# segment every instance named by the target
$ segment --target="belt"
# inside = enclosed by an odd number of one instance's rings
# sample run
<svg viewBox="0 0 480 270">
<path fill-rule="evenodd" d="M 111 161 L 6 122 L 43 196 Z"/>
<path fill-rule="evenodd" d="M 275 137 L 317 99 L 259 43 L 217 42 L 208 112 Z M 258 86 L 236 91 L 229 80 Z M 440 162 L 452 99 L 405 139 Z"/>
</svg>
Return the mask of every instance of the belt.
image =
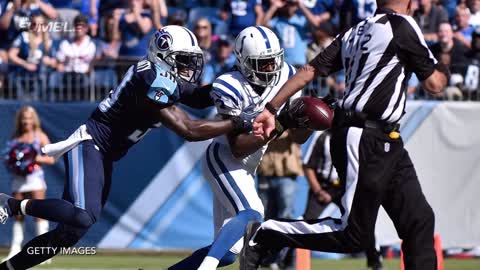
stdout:
<svg viewBox="0 0 480 270">
<path fill-rule="evenodd" d="M 393 139 L 398 139 L 400 136 L 399 131 L 400 125 L 397 123 L 391 123 L 381 120 L 375 120 L 369 119 L 367 114 L 360 112 L 344 110 L 337 108 L 334 115 L 333 127 L 350 127 L 350 126 L 362 128 L 367 128 L 376 129 L 381 131 L 389 135 Z"/>
</svg>

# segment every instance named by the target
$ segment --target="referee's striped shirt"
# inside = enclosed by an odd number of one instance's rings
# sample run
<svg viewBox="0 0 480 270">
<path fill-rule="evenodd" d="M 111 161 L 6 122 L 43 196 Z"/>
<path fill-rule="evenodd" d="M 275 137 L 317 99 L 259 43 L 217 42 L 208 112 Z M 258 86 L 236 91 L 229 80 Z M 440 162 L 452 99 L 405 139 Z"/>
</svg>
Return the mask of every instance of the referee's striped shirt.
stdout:
<svg viewBox="0 0 480 270">
<path fill-rule="evenodd" d="M 317 179 L 322 187 L 330 186 L 331 184 L 339 178 L 338 174 L 334 166 L 330 153 L 330 149 L 331 131 L 327 130 L 322 132 L 316 131 L 313 135 L 313 141 L 309 146 L 303 158 L 303 166 L 307 168 L 313 169 L 316 173 Z"/>
<path fill-rule="evenodd" d="M 396 14 L 391 9 L 379 8 L 374 16 L 363 21 L 346 31 L 338 35 L 329 47 L 310 62 L 310 65 L 315 66 L 321 76 L 326 76 L 343 68 L 345 69 L 346 92 L 340 103 L 341 108 L 365 113 L 372 120 L 382 120 L 392 123 L 399 122 L 405 110 L 407 84 L 412 72 L 422 81 L 428 78 L 434 71 L 437 61 L 426 45 L 423 34 L 412 17 L 404 15 Z"/>
</svg>

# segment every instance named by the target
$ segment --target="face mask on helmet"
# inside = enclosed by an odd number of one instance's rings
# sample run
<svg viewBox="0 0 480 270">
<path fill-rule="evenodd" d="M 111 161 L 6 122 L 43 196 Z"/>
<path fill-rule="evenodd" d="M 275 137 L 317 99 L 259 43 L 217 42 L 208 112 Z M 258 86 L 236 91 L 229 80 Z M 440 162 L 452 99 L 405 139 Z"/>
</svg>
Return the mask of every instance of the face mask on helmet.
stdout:
<svg viewBox="0 0 480 270">
<path fill-rule="evenodd" d="M 246 58 L 244 63 L 245 67 L 249 74 L 246 74 L 248 78 L 251 82 L 260 86 L 267 86 L 275 83 L 283 66 L 283 49 L 277 53 L 261 56 L 251 56 Z"/>
<path fill-rule="evenodd" d="M 172 66 L 173 71 L 181 78 L 186 81 L 192 83 L 197 83 L 201 76 L 203 69 L 204 62 L 203 61 L 203 53 L 185 52 L 178 52 L 174 52 L 168 55 L 165 60 L 168 64 Z"/>
</svg>

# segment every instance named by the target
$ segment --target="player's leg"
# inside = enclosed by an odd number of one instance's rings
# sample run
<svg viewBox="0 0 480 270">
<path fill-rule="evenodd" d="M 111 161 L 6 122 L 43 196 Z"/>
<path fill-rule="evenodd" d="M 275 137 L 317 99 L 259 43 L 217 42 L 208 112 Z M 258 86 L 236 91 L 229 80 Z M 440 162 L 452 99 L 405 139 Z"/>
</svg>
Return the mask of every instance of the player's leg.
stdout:
<svg viewBox="0 0 480 270">
<path fill-rule="evenodd" d="M 198 249 L 189 256 L 181 261 L 172 266 L 167 269 L 170 270 L 197 270 L 207 255 L 210 249 L 211 245 Z M 213 198 L 213 208 L 214 226 L 215 238 L 218 233 L 222 227 L 231 217 L 235 215 L 226 210 L 221 204 L 215 195 Z M 230 251 L 220 260 L 219 267 L 231 264 L 236 260 L 236 254 Z"/>
<path fill-rule="evenodd" d="M 411 270 L 419 269 L 426 270 L 432 270 L 437 269 L 437 265 L 436 254 L 434 248 L 434 213 L 427 201 L 422 191 L 413 165 L 406 150 L 404 150 L 404 156 L 398 163 L 395 177 L 382 205 L 392 220 L 398 233 L 399 237 L 403 240 L 402 245 L 402 249 L 404 256 L 405 270 Z"/>
<path fill-rule="evenodd" d="M 65 186 L 63 198 L 67 201 L 73 203 L 75 208 L 81 209 L 85 216 L 81 217 L 83 220 L 78 224 L 81 226 L 73 226 L 66 224 L 60 224 L 54 230 L 36 237 L 26 244 L 23 248 L 21 252 L 6 262 L 15 269 L 26 269 L 36 265 L 52 257 L 62 250 L 61 248 L 73 246 L 87 232 L 89 227 L 94 224 L 99 217 L 110 186 L 111 166 L 111 162 L 105 161 L 99 151 L 95 149 L 93 142 L 87 141 L 78 146 L 78 152 L 74 151 L 75 155 L 67 169 L 69 177 Z M 44 247 L 51 248 L 38 255 L 30 255 L 28 250 L 36 247 Z M 6 264 L 1 264 L 0 269 L 8 269 Z"/>
<path fill-rule="evenodd" d="M 216 262 L 220 261 L 230 251 L 237 254 L 241 251 L 242 239 L 247 224 L 251 221 L 258 221 L 262 219 L 264 210 L 260 199 L 256 191 L 254 178 L 235 161 L 229 159 L 229 154 L 222 155 L 223 148 L 218 143 L 214 143 L 209 146 L 206 155 L 206 160 L 208 172 L 206 176 L 210 183 L 213 191 L 218 200 L 225 209 L 231 213 L 236 213 L 233 217 L 225 223 L 216 236 L 207 256 L 198 269 L 214 269 L 217 267 Z"/>
<path fill-rule="evenodd" d="M 370 246 L 365 251 L 367 259 L 367 267 L 373 270 L 379 270 L 383 269 L 383 262 L 382 264 L 383 259 L 380 251 L 380 247 L 376 244 L 375 236 L 373 236 L 371 242 Z"/>
<path fill-rule="evenodd" d="M 341 219 L 330 218 L 315 220 L 285 221 L 269 220 L 261 224 L 257 230 L 252 230 L 245 241 L 250 241 L 251 245 L 244 247 L 241 258 L 241 269 L 256 269 L 258 262 L 268 250 L 277 250 L 285 246 L 339 253 L 349 253 L 365 251 L 370 243 L 370 239 L 374 232 L 376 217 L 391 175 L 391 170 L 398 158 L 397 154 L 403 146 L 399 143 L 391 141 L 388 136 L 376 130 L 353 128 L 346 128 L 333 131 L 331 149 L 332 159 L 342 181 L 343 196 L 339 205 L 342 215 Z M 384 144 L 388 142 L 388 153 Z"/>
</svg>

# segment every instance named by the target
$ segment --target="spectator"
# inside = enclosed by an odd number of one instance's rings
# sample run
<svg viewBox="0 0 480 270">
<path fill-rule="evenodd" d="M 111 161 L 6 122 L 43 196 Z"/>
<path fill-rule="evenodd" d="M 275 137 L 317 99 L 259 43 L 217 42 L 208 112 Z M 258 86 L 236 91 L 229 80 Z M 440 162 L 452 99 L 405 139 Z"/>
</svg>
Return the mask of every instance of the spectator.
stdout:
<svg viewBox="0 0 480 270">
<path fill-rule="evenodd" d="M 302 0 L 303 4 L 308 8 L 309 8 L 311 12 L 315 18 L 312 20 L 317 21 L 312 25 L 317 26 L 322 23 L 329 21 L 332 25 L 339 26 L 339 19 L 337 15 L 339 14 L 339 10 L 340 6 L 338 2 L 341 2 L 338 0 Z"/>
<path fill-rule="evenodd" d="M 47 31 L 44 31 L 42 28 L 46 23 L 44 16 L 38 13 L 31 18 L 30 28 L 28 32 L 22 32 L 14 41 L 8 52 L 10 62 L 17 66 L 14 70 L 14 79 L 12 78 L 16 83 L 15 86 L 19 94 L 18 98 L 30 98 L 29 96 L 30 92 L 33 92 L 33 99 L 38 99 L 39 94 L 46 69 L 40 69 L 43 68 L 56 68 L 56 60 L 51 55 L 52 42 Z"/>
<path fill-rule="evenodd" d="M 431 47 L 431 50 L 435 57 L 442 63 L 448 66 L 452 75 L 448 84 L 445 94 L 447 98 L 448 98 L 457 94 L 451 94 L 456 92 L 461 94 L 467 72 L 468 67 L 472 61 L 469 58 L 471 54 L 469 49 L 461 42 L 454 37 L 453 31 L 451 25 L 448 23 L 442 23 L 439 28 L 438 36 L 440 41 Z"/>
<path fill-rule="evenodd" d="M 455 0 L 443 0 L 442 3 L 442 5 L 446 11 L 448 15 L 449 20 L 451 23 L 454 19 L 456 13 L 457 5 L 457 1 L 458 3 L 461 1 Z"/>
<path fill-rule="evenodd" d="M 450 69 L 452 74 L 456 73 L 461 74 L 465 74 L 466 68 L 469 64 L 471 62 L 469 58 L 470 50 L 465 46 L 461 42 L 454 38 L 452 27 L 449 23 L 443 23 L 439 25 L 438 38 L 439 41 L 435 44 L 431 46 L 431 50 L 435 57 L 440 61 L 447 65 Z"/>
<path fill-rule="evenodd" d="M 230 1 L 225 1 L 224 7 L 222 9 L 220 14 L 221 18 L 225 21 L 230 17 L 229 33 L 232 37 L 236 37 L 243 29 L 249 26 L 256 25 L 261 25 L 263 18 L 264 14 L 261 0 L 234 0 Z"/>
<path fill-rule="evenodd" d="M 212 83 L 218 76 L 226 72 L 230 71 L 233 67 L 235 63 L 235 57 L 232 52 L 232 45 L 230 41 L 225 37 L 221 37 L 216 43 L 215 49 L 216 48 L 214 57 L 205 65 L 204 69 L 204 73 L 202 76 L 202 80 L 201 84 L 204 85 Z"/>
<path fill-rule="evenodd" d="M 456 10 L 455 20 L 456 24 L 456 30 L 454 36 L 457 40 L 458 40 L 464 45 L 469 48 L 471 48 L 471 45 L 472 35 L 475 30 L 475 28 L 470 25 L 469 26 L 470 16 L 470 12 L 468 8 L 464 6 L 459 6 Z"/>
<path fill-rule="evenodd" d="M 118 60 L 120 45 L 120 38 L 114 34 L 119 33 L 113 30 L 116 27 L 114 18 L 112 13 L 105 20 L 105 28 L 103 31 L 105 34 L 105 40 L 97 40 L 95 62 L 95 86 L 99 89 L 110 91 L 114 86 L 117 82 L 117 77 L 115 71 L 115 65 L 117 58 Z"/>
<path fill-rule="evenodd" d="M 209 62 L 211 61 L 212 57 L 213 38 L 212 33 L 212 26 L 208 19 L 204 18 L 200 18 L 195 24 L 194 29 L 194 33 L 198 41 L 199 45 L 199 46 L 202 50 L 204 54 L 204 61 L 208 63 Z"/>
<path fill-rule="evenodd" d="M 85 0 L 81 2 L 80 12 L 83 14 L 88 14 L 89 24 L 90 34 L 92 37 L 96 37 L 99 33 L 98 34 L 99 21 L 98 23 L 99 18 L 98 15 L 99 17 L 98 9 L 99 11 L 100 0 Z"/>
<path fill-rule="evenodd" d="M 469 24 L 473 26 L 473 27 L 477 27 L 480 26 L 480 0 L 467 0 L 467 6 L 469 9 L 471 14 Z"/>
<path fill-rule="evenodd" d="M 25 106 L 18 111 L 15 120 L 15 132 L 12 139 L 7 144 L 7 154 L 11 152 L 12 148 L 16 147 L 20 148 L 22 144 L 35 152 L 31 155 L 31 159 L 26 159 L 17 157 L 12 160 L 16 165 L 19 158 L 21 161 L 20 166 L 10 167 L 13 179 L 11 187 L 13 193 L 13 197 L 20 200 L 28 198 L 35 199 L 44 199 L 47 186 L 45 180 L 44 174 L 41 165 L 51 165 L 55 162 L 53 158 L 48 156 L 42 155 L 40 148 L 50 143 L 48 136 L 42 131 L 38 115 L 33 107 Z M 13 226 L 13 231 L 12 242 L 7 259 L 18 253 L 21 249 L 21 245 L 24 237 L 24 216 L 16 216 Z M 36 218 L 36 236 L 47 232 L 49 226 L 48 221 Z"/>
<path fill-rule="evenodd" d="M 446 12 L 442 6 L 438 6 L 433 3 L 432 4 L 432 0 L 420 0 L 419 8 L 414 14 L 414 18 L 420 27 L 424 35 L 426 42 L 432 44 L 438 41 L 438 37 L 437 32 L 441 23 L 448 22 L 448 16 Z"/>
<path fill-rule="evenodd" d="M 28 29 L 29 21 L 32 16 L 38 14 L 42 14 L 49 19 L 55 19 L 58 15 L 57 11 L 47 2 L 40 0 L 15 0 L 11 1 L 2 1 L 0 5 L 2 9 L 0 13 L 0 35 L 2 38 L 0 41 L 0 48 L 7 49 L 20 32 Z"/>
<path fill-rule="evenodd" d="M 113 14 L 116 9 L 121 9 L 119 10 L 127 9 L 129 4 L 129 0 L 100 0 L 98 12 L 99 11 L 100 18 L 108 16 L 109 14 Z"/>
<path fill-rule="evenodd" d="M 163 18 L 167 18 L 168 16 L 168 12 L 165 0 L 146 0 L 146 4 L 150 9 L 152 14 L 153 22 L 154 29 L 159 29 L 163 26 L 161 22 Z"/>
<path fill-rule="evenodd" d="M 144 1 L 142 0 L 129 0 L 129 9 L 123 10 L 116 9 L 114 12 L 114 19 L 118 21 L 118 26 L 116 35 L 120 36 L 122 41 L 119 54 L 122 59 L 137 61 L 145 55 L 145 51 L 148 46 L 148 39 L 152 30 L 153 23 L 149 12 L 143 9 Z"/>
<path fill-rule="evenodd" d="M 311 83 L 306 90 L 305 94 L 315 96 L 324 96 L 328 94 L 333 94 L 333 96 L 338 96 L 338 93 L 343 92 L 345 87 L 343 72 L 341 72 L 336 76 L 330 76 L 326 78 L 319 78 Z M 307 61 L 310 62 L 313 58 L 327 47 L 333 40 L 334 32 L 333 25 L 328 22 L 324 22 L 318 27 L 313 27 L 312 33 L 313 35 L 313 41 L 308 45 L 307 50 Z"/>
<path fill-rule="evenodd" d="M 297 177 L 303 175 L 301 160 L 301 151 L 299 145 L 295 143 L 289 131 L 284 133 L 278 138 L 270 143 L 266 151 L 258 168 L 258 190 L 259 196 L 265 209 L 265 219 L 276 219 L 280 218 L 291 219 L 295 218 L 294 213 L 294 205 L 297 187 Z M 287 252 L 281 252 L 277 257 L 274 263 L 270 265 L 272 269 L 279 265 L 283 267 L 291 266 L 291 250 Z"/>
<path fill-rule="evenodd" d="M 110 14 L 105 20 L 105 40 L 98 40 L 97 45 L 96 55 L 95 59 L 107 63 L 107 62 L 112 63 L 119 57 L 120 42 L 120 38 L 117 34 L 119 33 L 116 31 L 114 31 L 115 26 L 115 20 L 113 14 Z"/>
<path fill-rule="evenodd" d="M 365 19 L 374 15 L 375 11 L 377 7 L 376 0 L 343 0 L 342 4 L 340 8 L 341 17 L 340 21 L 341 29 L 347 29 Z"/>
<path fill-rule="evenodd" d="M 178 9 L 174 11 L 173 14 L 169 14 L 167 18 L 167 25 L 174 25 L 185 26 L 187 17 L 187 13 L 182 9 Z"/>
<path fill-rule="evenodd" d="M 271 4 L 270 7 L 266 13 L 262 24 L 267 27 L 271 28 L 276 33 L 280 40 L 285 51 L 285 61 L 297 67 L 306 64 L 306 52 L 308 41 L 308 37 L 309 23 L 315 26 L 319 26 L 319 22 L 308 8 L 304 6 L 303 2 L 298 0 L 271 0 Z M 300 9 L 302 13 L 297 12 Z"/>
<path fill-rule="evenodd" d="M 67 91 L 67 97 L 71 98 L 72 91 L 74 91 L 77 99 L 88 91 L 88 73 L 91 67 L 90 66 L 95 56 L 96 46 L 87 33 L 88 29 L 88 18 L 83 15 L 78 15 L 74 20 L 75 31 L 73 40 L 63 40 L 60 44 L 59 50 L 57 54 L 58 64 L 58 71 L 64 72 L 63 80 L 63 84 Z"/>
<path fill-rule="evenodd" d="M 323 22 L 317 27 L 313 27 L 312 33 L 313 39 L 309 44 L 307 48 L 307 53 L 306 55 L 308 63 L 318 54 L 326 48 L 333 40 L 334 30 L 332 24 L 328 22 Z"/>
</svg>

